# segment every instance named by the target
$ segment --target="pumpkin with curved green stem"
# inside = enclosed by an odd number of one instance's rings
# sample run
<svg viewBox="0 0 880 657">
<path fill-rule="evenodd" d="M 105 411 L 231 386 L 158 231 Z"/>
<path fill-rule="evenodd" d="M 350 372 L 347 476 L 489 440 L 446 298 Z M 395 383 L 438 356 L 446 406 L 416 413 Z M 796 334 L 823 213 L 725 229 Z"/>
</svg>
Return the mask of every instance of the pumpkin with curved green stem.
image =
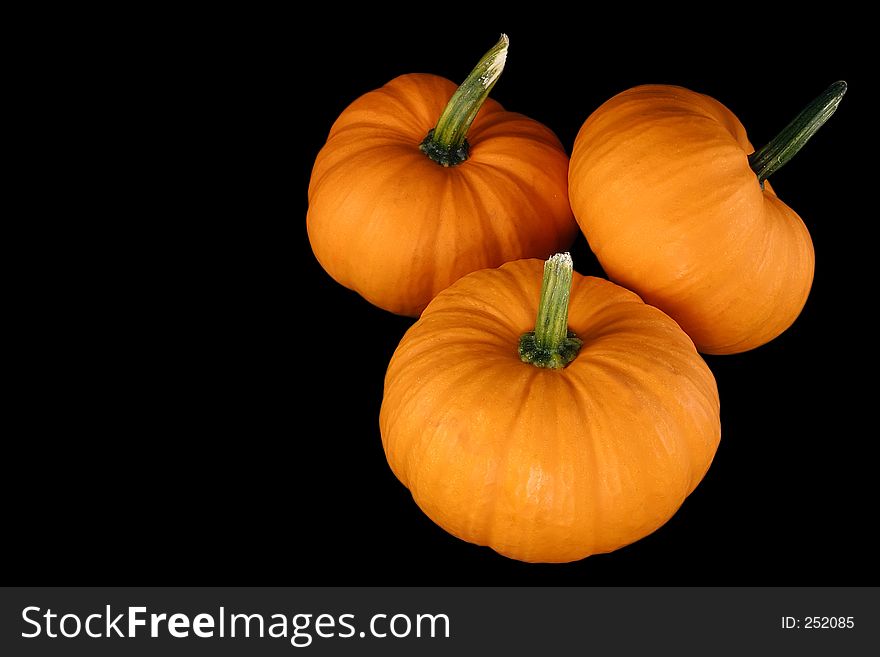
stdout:
<svg viewBox="0 0 880 657">
<path fill-rule="evenodd" d="M 674 318 L 705 354 L 729 354 L 749 350 L 774 339 L 794 322 L 808 298 L 814 274 L 814 251 L 810 236 L 801 218 L 779 199 L 766 179 L 796 153 L 836 109 L 847 87 L 839 81 L 822 93 L 766 147 L 755 153 L 739 120 L 717 100 L 679 87 L 651 84 L 624 91 L 602 105 L 585 122 L 576 139 L 570 164 L 569 187 L 572 208 L 583 232 L 609 278 L 633 291 Z"/>
<path fill-rule="evenodd" d="M 507 111 L 487 96 L 504 68 L 509 41 L 504 35 L 458 89 L 450 80 L 427 74 L 404 75 L 354 101 L 339 117 L 316 160 L 309 185 L 308 235 L 317 260 L 333 278 L 381 308 L 403 315 L 417 316 L 437 293 L 466 273 L 523 257 L 545 257 L 571 244 L 577 231 L 568 201 L 567 184 L 568 158 L 552 130 L 525 116 Z"/>
</svg>

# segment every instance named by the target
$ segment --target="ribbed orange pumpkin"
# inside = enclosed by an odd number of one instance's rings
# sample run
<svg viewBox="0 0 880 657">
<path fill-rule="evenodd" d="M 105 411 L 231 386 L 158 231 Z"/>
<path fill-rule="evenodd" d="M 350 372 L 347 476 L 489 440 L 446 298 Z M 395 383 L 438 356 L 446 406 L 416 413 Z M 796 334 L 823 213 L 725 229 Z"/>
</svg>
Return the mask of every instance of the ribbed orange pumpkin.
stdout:
<svg viewBox="0 0 880 657">
<path fill-rule="evenodd" d="M 535 328 L 542 288 L 542 263 L 538 260 L 522 260 L 467 275 L 435 298 L 403 338 L 388 367 L 379 422 L 385 452 L 392 469 L 431 520 L 462 540 L 487 546 L 508 557 L 531 562 L 565 562 L 616 549 L 644 537 L 667 521 L 701 480 L 713 459 L 720 437 L 719 402 L 715 380 L 686 334 L 664 313 L 643 303 L 636 295 L 608 281 L 574 274 L 567 325 L 583 345 L 565 368 L 537 367 L 522 360 L 516 348 L 523 334 Z"/>
<path fill-rule="evenodd" d="M 354 101 L 334 123 L 327 142 L 316 159 L 309 187 L 308 235 L 317 260 L 334 279 L 380 307 L 399 314 L 417 316 L 437 293 L 468 272 L 525 257 L 545 257 L 570 245 L 577 231 L 568 202 L 567 185 L 568 158 L 552 130 L 522 115 L 505 111 L 495 100 L 484 100 L 504 65 L 508 40 L 505 36 L 462 85 L 463 92 L 447 106 L 456 89 L 454 82 L 428 74 L 404 75 Z M 449 133 L 445 148 L 420 149 L 420 144 L 430 145 L 435 124 Z"/>
<path fill-rule="evenodd" d="M 571 206 L 590 245 L 609 277 L 675 318 L 704 353 L 725 354 L 746 351 L 772 340 L 792 324 L 807 301 L 814 273 L 814 253 L 810 235 L 798 215 L 778 198 L 764 178 L 789 158 L 834 111 L 847 86 L 837 82 L 763 151 L 756 155 L 739 120 L 717 100 L 676 86 L 648 85 L 627 90 L 604 103 L 586 120 L 576 139 L 570 164 L 569 185 Z M 801 140 L 791 149 L 793 137 Z"/>
</svg>

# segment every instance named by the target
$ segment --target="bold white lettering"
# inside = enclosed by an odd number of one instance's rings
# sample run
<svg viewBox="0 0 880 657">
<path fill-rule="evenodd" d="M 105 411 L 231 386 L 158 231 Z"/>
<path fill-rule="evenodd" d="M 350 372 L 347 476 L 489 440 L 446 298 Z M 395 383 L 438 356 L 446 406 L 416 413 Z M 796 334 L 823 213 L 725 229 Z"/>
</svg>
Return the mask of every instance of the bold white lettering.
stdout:
<svg viewBox="0 0 880 657">
<path fill-rule="evenodd" d="M 330 638 L 334 637 L 334 631 L 327 634 L 322 632 L 322 626 L 332 629 L 335 627 L 335 620 L 333 616 L 329 614 L 321 614 L 316 619 L 315 625 L 316 633 L 319 637 L 326 638 Z"/>
<path fill-rule="evenodd" d="M 115 631 L 118 637 L 124 637 L 124 635 L 117 625 L 123 617 L 123 614 L 117 615 L 111 623 L 111 609 L 110 605 L 106 605 L 106 637 L 110 637 L 111 629 Z"/>
<path fill-rule="evenodd" d="M 137 626 L 146 626 L 146 620 L 137 618 L 138 613 L 145 613 L 147 608 L 140 606 L 138 607 L 129 607 L 128 612 L 129 616 L 128 633 L 129 638 L 135 638 L 137 633 Z"/>
<path fill-rule="evenodd" d="M 167 615 L 163 613 L 164 614 L 151 614 L 151 637 L 156 638 L 159 636 L 159 630 L 158 626 L 160 621 L 164 621 L 167 617 Z"/>
<path fill-rule="evenodd" d="M 380 634 L 375 631 L 375 621 L 379 618 L 387 618 L 387 615 L 383 614 L 375 614 L 372 618 L 370 622 L 370 630 L 372 635 L 379 638 L 383 638 L 387 636 L 387 633 Z"/>
<path fill-rule="evenodd" d="M 294 629 L 290 639 L 291 646 L 300 647 L 306 647 L 310 645 L 313 639 L 310 634 L 301 631 L 308 628 L 312 614 L 298 614 L 292 617 L 292 622 Z M 304 640 L 304 643 L 297 643 L 298 638 Z M 300 621 L 305 620 L 304 624 Z"/>
<path fill-rule="evenodd" d="M 81 622 L 78 616 L 74 614 L 67 614 L 60 618 L 60 630 L 62 635 L 67 638 L 73 638 L 79 635 L 81 628 Z M 65 629 L 65 621 L 72 618 L 75 622 L 76 630 L 72 633 L 68 633 Z"/>
<path fill-rule="evenodd" d="M 91 628 L 91 621 L 95 618 L 100 619 L 102 615 L 98 614 L 92 614 L 87 617 L 85 624 L 86 634 L 93 638 L 100 638 L 102 635 L 99 633 L 93 633 L 90 628 Z"/>
<path fill-rule="evenodd" d="M 189 619 L 185 614 L 177 613 L 169 617 L 168 622 L 168 630 L 171 635 L 177 638 L 186 638 L 189 634 Z"/>
<path fill-rule="evenodd" d="M 44 617 L 46 620 L 46 635 L 51 638 L 57 638 L 58 634 L 53 633 L 51 627 L 51 622 L 52 618 L 56 618 L 58 616 L 52 613 L 50 609 L 45 612 Z"/>
<path fill-rule="evenodd" d="M 41 608 L 33 606 L 28 606 L 22 610 L 22 619 L 36 628 L 35 632 L 29 634 L 23 631 L 21 635 L 24 638 L 33 638 L 40 635 L 42 628 L 40 623 L 28 617 L 29 612 L 34 611 L 39 612 Z"/>
<path fill-rule="evenodd" d="M 355 635 L 355 627 L 344 619 L 353 619 L 355 615 L 351 614 L 343 614 L 339 616 L 338 622 L 340 626 L 348 628 L 350 631 L 348 634 L 338 633 L 337 636 L 343 638 L 349 638 Z"/>
<path fill-rule="evenodd" d="M 425 619 L 430 620 L 430 637 L 436 637 L 435 629 L 436 621 L 443 618 L 444 624 L 444 636 L 449 639 L 450 633 L 450 622 L 449 617 L 445 614 L 438 614 L 434 615 L 428 614 L 420 614 L 416 616 L 416 637 L 422 637 L 421 628 L 422 620 Z"/>
<path fill-rule="evenodd" d="M 269 628 L 269 637 L 276 638 L 287 637 L 287 632 L 288 622 L 287 617 L 281 614 L 273 614 L 271 617 L 272 620 L 279 619 L 278 621 L 272 624 Z"/>
<path fill-rule="evenodd" d="M 250 638 L 250 624 L 253 619 L 257 619 L 259 626 L 259 635 L 262 639 L 264 635 L 264 620 L 260 614 L 254 614 L 249 616 L 244 614 L 232 614 L 230 622 L 230 636 L 235 638 L 235 624 L 237 619 L 245 619 L 245 637 Z"/>
<path fill-rule="evenodd" d="M 402 638 L 408 636 L 410 632 L 411 628 L 411 622 L 408 617 L 404 614 L 397 614 L 391 618 L 390 625 L 391 633 L 397 638 Z M 406 631 L 402 633 L 395 632 L 395 622 L 399 619 L 403 619 L 406 623 Z"/>
<path fill-rule="evenodd" d="M 213 636 L 214 632 L 214 619 L 211 615 L 204 613 L 198 615 L 194 618 L 192 626 L 194 633 L 201 638 L 209 638 Z"/>
</svg>

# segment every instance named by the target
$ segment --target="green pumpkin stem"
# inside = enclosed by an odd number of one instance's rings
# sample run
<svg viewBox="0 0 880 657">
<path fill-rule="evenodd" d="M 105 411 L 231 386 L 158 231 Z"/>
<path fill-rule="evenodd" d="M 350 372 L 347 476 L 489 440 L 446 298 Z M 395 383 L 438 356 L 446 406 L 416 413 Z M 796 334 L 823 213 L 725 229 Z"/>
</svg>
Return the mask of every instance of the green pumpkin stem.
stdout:
<svg viewBox="0 0 880 657">
<path fill-rule="evenodd" d="M 458 165 L 469 158 L 469 145 L 466 138 L 467 133 L 473 121 L 500 75 L 505 65 L 509 43 L 508 37 L 503 33 L 498 42 L 481 59 L 466 79 L 457 89 L 441 114 L 437 123 L 420 145 L 420 149 L 432 160 L 445 167 Z"/>
<path fill-rule="evenodd" d="M 762 187 L 765 180 L 795 156 L 798 152 L 823 124 L 833 115 L 847 90 L 847 82 L 839 81 L 830 86 L 804 109 L 775 137 L 765 146 L 749 156 L 749 165 L 756 174 Z"/>
<path fill-rule="evenodd" d="M 563 368 L 576 357 L 583 342 L 572 331 L 568 330 L 568 311 L 573 272 L 572 257 L 566 252 L 551 257 L 545 262 L 539 307 L 534 331 L 524 333 L 519 340 L 519 354 L 522 361 L 538 367 L 556 369 Z"/>
</svg>

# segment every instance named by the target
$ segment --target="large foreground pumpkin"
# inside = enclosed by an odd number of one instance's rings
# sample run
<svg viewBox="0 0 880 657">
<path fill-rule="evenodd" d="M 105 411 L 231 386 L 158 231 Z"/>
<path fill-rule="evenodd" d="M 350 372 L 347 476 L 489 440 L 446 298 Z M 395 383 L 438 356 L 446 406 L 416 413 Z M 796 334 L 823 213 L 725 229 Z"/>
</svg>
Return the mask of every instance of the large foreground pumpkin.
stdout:
<svg viewBox="0 0 880 657">
<path fill-rule="evenodd" d="M 664 313 L 643 303 L 636 295 L 606 280 L 571 274 L 571 258 L 566 254 L 549 259 L 542 280 L 542 261 L 525 259 L 468 275 L 437 296 L 403 338 L 388 367 L 379 424 L 389 465 L 431 520 L 461 539 L 490 547 L 504 555 L 529 562 L 565 562 L 613 550 L 644 537 L 665 523 L 704 477 L 720 439 L 719 402 L 715 380 L 686 334 Z"/>
<path fill-rule="evenodd" d="M 602 105 L 587 119 L 577 136 L 571 158 L 569 188 L 573 212 L 590 245 L 609 277 L 673 317 L 704 353 L 725 354 L 746 351 L 774 339 L 794 322 L 807 300 L 814 274 L 814 251 L 810 236 L 801 218 L 779 198 L 765 179 L 791 157 L 835 110 L 847 87 L 840 81 L 820 96 L 766 147 L 755 153 L 738 118 L 715 99 L 680 87 L 649 84 L 624 91 Z"/>
</svg>

